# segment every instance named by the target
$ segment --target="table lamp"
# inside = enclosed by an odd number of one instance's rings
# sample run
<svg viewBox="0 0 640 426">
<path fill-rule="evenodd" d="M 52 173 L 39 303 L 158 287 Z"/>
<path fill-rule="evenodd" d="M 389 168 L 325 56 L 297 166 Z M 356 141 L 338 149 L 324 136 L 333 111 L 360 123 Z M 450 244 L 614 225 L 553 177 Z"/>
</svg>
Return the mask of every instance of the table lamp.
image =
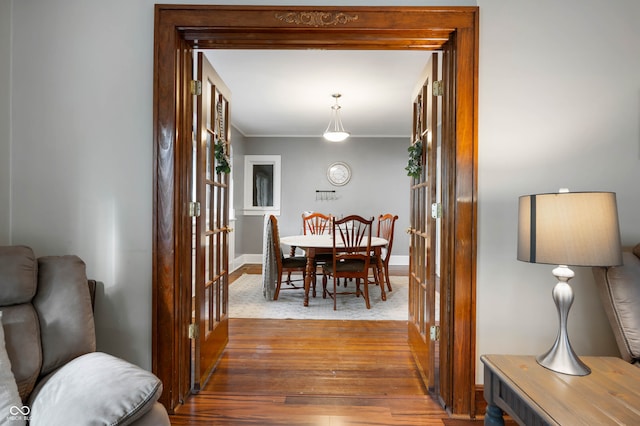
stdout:
<svg viewBox="0 0 640 426">
<path fill-rule="evenodd" d="M 622 258 L 615 192 L 571 192 L 562 188 L 559 193 L 528 195 L 519 197 L 518 244 L 518 260 L 526 262 L 560 265 L 552 271 L 558 282 L 552 292 L 559 316 L 559 330 L 555 342 L 549 351 L 537 357 L 537 362 L 545 368 L 564 374 L 582 376 L 590 374 L 590 369 L 577 357 L 570 344 L 567 332 L 567 322 L 568 314 L 574 298 L 573 291 L 568 282 L 575 274 L 568 266 L 606 266 L 621 265 Z"/>
</svg>

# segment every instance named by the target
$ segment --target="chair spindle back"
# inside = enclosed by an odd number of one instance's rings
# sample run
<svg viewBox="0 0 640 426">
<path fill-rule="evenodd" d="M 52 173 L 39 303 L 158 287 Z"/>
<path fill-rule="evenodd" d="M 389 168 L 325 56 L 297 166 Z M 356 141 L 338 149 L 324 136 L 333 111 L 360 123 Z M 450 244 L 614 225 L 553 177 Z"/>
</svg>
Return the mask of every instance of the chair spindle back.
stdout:
<svg viewBox="0 0 640 426">
<path fill-rule="evenodd" d="M 326 234 L 331 233 L 331 229 L 333 216 L 331 215 L 325 215 L 321 213 L 316 212 L 309 215 L 302 215 L 303 225 L 303 232 L 305 235 L 309 234 L 313 235 Z"/>
</svg>

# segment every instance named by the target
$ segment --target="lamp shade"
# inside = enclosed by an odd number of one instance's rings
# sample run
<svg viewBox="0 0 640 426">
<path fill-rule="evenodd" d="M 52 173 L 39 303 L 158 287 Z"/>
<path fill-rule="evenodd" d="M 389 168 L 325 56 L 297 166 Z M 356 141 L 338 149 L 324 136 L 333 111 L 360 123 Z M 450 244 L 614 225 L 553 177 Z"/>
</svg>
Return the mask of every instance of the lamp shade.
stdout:
<svg viewBox="0 0 640 426">
<path fill-rule="evenodd" d="M 350 134 L 348 132 L 336 130 L 330 130 L 332 131 L 327 130 L 323 135 L 323 137 L 327 140 L 331 142 L 341 142 L 345 140 L 349 137 Z"/>
<path fill-rule="evenodd" d="M 573 266 L 610 266 L 622 264 L 621 245 L 615 192 L 561 192 L 555 193 L 520 196 L 519 201 L 518 246 L 518 260 L 527 262 Z"/>
</svg>

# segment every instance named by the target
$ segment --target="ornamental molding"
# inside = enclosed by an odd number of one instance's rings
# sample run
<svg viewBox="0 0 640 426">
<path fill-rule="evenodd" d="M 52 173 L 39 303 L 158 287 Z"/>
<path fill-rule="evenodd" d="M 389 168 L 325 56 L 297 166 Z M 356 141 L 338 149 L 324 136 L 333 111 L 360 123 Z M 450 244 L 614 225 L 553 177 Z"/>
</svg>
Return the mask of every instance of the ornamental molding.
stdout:
<svg viewBox="0 0 640 426">
<path fill-rule="evenodd" d="M 342 25 L 358 20 L 358 15 L 351 15 L 341 12 L 337 13 L 317 11 L 308 11 L 304 12 L 294 12 L 276 13 L 275 18 L 286 23 L 293 24 L 318 27 Z"/>
</svg>

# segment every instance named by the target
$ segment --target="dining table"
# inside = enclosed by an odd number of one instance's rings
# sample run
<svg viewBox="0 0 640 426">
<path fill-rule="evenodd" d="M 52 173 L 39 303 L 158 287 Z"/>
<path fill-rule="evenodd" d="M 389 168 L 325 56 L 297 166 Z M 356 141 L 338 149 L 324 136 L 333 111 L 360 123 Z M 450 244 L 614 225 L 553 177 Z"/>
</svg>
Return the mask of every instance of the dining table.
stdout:
<svg viewBox="0 0 640 426">
<path fill-rule="evenodd" d="M 312 278 L 315 276 L 315 256 L 319 253 L 332 253 L 333 249 L 333 236 L 330 234 L 306 234 L 304 235 L 296 235 L 281 237 L 280 243 L 293 247 L 299 247 L 305 251 L 306 259 L 306 265 L 304 277 L 304 306 L 309 306 L 309 292 Z M 382 250 L 389 242 L 385 239 L 380 237 L 371 237 L 370 247 L 377 261 L 378 281 L 380 283 L 381 295 L 381 300 L 386 300 L 383 265 L 381 256 Z M 367 239 L 364 239 L 359 249 L 366 250 L 367 246 Z"/>
</svg>

